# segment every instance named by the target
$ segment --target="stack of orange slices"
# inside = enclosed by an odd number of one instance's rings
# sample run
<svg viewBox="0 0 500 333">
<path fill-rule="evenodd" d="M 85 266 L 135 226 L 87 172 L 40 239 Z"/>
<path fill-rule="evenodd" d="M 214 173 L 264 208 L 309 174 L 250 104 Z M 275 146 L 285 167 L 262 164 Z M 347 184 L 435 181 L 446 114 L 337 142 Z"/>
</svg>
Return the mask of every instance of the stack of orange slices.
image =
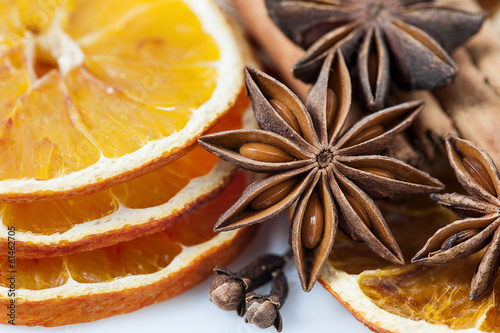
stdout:
<svg viewBox="0 0 500 333">
<path fill-rule="evenodd" d="M 14 319 L 15 325 L 40 325 L 51 326 L 90 321 L 133 310 L 175 296 L 206 278 L 215 264 L 226 264 L 238 255 L 253 234 L 251 229 L 215 235 L 212 229 L 218 216 L 235 202 L 245 187 L 245 177 L 236 174 L 233 166 L 222 162 L 199 147 L 195 142 L 203 132 L 242 128 L 249 103 L 244 94 L 242 68 L 248 55 L 242 39 L 211 0 L 78 0 L 56 1 L 32 0 L 3 0 L 0 6 L 0 308 L 15 304 L 14 316 L 1 316 L 2 324 Z"/>
</svg>

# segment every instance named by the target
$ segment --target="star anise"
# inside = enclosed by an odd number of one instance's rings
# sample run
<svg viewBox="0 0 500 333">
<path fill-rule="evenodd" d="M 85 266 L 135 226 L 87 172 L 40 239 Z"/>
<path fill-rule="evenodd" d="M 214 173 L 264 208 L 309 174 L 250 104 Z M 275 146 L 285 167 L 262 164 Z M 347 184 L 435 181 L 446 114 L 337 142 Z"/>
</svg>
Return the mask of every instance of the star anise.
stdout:
<svg viewBox="0 0 500 333">
<path fill-rule="evenodd" d="M 292 69 L 295 76 L 306 82 L 314 82 L 330 48 L 340 48 L 346 59 L 357 58 L 357 67 L 362 93 L 369 109 L 378 110 L 382 108 L 387 95 L 391 73 L 400 85 L 408 89 L 432 89 L 450 84 L 455 74 L 457 66 L 447 53 L 464 42 L 478 31 L 486 17 L 486 13 L 470 13 L 434 4 L 432 0 L 265 0 L 270 17 L 275 23 L 294 43 L 307 50 L 303 58 L 296 63 Z"/>
<path fill-rule="evenodd" d="M 443 194 L 431 194 L 432 199 L 442 206 L 449 209 L 462 218 L 438 230 L 411 261 L 415 263 L 435 265 L 447 263 L 453 260 L 465 257 L 484 248 L 489 244 L 479 264 L 471 284 L 470 297 L 473 300 L 478 298 L 486 292 L 492 281 L 499 265 L 500 251 L 500 180 L 497 168 L 488 154 L 470 142 L 450 135 L 445 142 L 450 162 L 460 183 L 470 196 L 455 193 Z"/>
<path fill-rule="evenodd" d="M 384 156 L 374 155 L 384 152 L 396 135 L 409 126 L 422 108 L 422 102 L 408 102 L 373 114 L 363 119 L 347 130 L 343 129 L 351 104 L 351 83 L 346 65 L 340 51 L 331 51 L 324 63 L 318 81 L 312 88 L 304 105 L 289 89 L 275 79 L 252 67 L 245 67 L 245 80 L 247 92 L 252 101 L 256 118 L 262 130 L 235 130 L 203 136 L 198 140 L 203 147 L 221 158 L 247 170 L 271 174 L 250 185 L 235 204 L 221 216 L 215 226 L 215 231 L 225 231 L 261 222 L 278 214 L 297 201 L 291 225 L 291 243 L 303 290 L 310 291 L 333 245 L 338 221 L 341 228 L 354 239 L 366 243 L 375 253 L 392 262 L 400 264 L 404 262 L 400 249 L 379 210 L 371 198 L 390 198 L 402 195 L 436 192 L 444 187 L 441 183 L 427 174 L 397 160 Z"/>
</svg>

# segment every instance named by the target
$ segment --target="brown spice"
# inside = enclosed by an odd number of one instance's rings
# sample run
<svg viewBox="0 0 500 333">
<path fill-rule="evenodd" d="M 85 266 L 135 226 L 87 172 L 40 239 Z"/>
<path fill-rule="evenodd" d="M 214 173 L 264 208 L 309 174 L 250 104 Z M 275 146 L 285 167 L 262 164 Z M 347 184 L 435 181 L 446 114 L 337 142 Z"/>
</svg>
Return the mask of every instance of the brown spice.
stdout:
<svg viewBox="0 0 500 333">
<path fill-rule="evenodd" d="M 391 75 L 403 87 L 413 89 L 432 89 L 450 84 L 456 72 L 456 65 L 447 53 L 463 43 L 478 31 L 486 17 L 486 13 L 470 13 L 441 6 L 425 0 L 407 1 L 383 0 L 363 0 L 326 2 L 307 1 L 265 0 L 270 17 L 276 24 L 293 42 L 306 50 L 305 54 L 292 68 L 295 76 L 306 82 L 314 82 L 330 49 L 339 48 L 347 59 L 355 58 L 362 91 L 368 108 L 378 110 L 383 107 L 388 92 Z"/>
<path fill-rule="evenodd" d="M 373 114 L 363 119 L 349 129 L 343 128 L 351 105 L 351 85 L 348 70 L 340 51 L 331 51 L 325 61 L 318 81 L 311 90 L 304 104 L 285 86 L 257 69 L 247 67 L 245 71 L 246 88 L 253 104 L 256 118 L 263 130 L 238 130 L 203 136 L 199 140 L 200 145 L 221 158 L 231 162 L 246 170 L 269 173 L 267 177 L 250 185 L 236 204 L 221 216 L 215 227 L 216 231 L 225 231 L 261 222 L 277 215 L 298 200 L 291 226 L 291 241 L 296 264 L 303 289 L 309 291 L 313 286 L 333 244 L 337 223 L 355 239 L 365 242 L 374 252 L 394 263 L 404 263 L 401 252 L 380 212 L 371 198 L 391 198 L 403 195 L 432 193 L 443 188 L 441 183 L 427 174 L 389 157 L 377 155 L 384 152 L 398 134 L 410 125 L 423 106 L 420 102 L 409 102 Z M 256 142 L 276 147 L 294 157 L 293 161 L 264 162 L 241 154 L 240 147 L 246 142 Z M 282 101 L 293 117 L 284 117 L 269 100 Z M 346 195 L 355 198 L 355 202 L 364 208 L 367 218 L 346 199 Z M 358 168 L 375 168 L 380 170 L 378 175 Z M 296 119 L 300 133 L 286 118 Z M 381 177 L 380 174 L 390 174 L 392 177 Z M 366 228 L 369 221 L 371 228 Z"/>
<path fill-rule="evenodd" d="M 247 307 L 248 307 L 245 321 L 253 324 L 258 327 L 263 329 L 274 326 L 278 332 L 282 332 L 282 319 L 279 310 L 283 305 L 288 294 L 288 284 L 285 276 L 282 270 L 280 269 L 274 271 L 270 293 L 266 295 L 263 295 L 255 293 L 248 293 L 246 297 Z"/>
<path fill-rule="evenodd" d="M 289 258 L 289 253 L 282 256 L 267 254 L 261 256 L 237 272 L 233 272 L 224 267 L 216 266 L 213 271 L 217 274 L 209 289 L 210 300 L 218 307 L 223 310 L 228 311 L 236 310 L 239 316 L 243 316 L 246 308 L 245 298 L 247 293 L 265 284 L 273 278 L 273 272 L 282 268 Z"/>
<path fill-rule="evenodd" d="M 450 135 L 446 142 L 449 159 L 460 183 L 471 196 L 454 193 L 442 195 L 435 194 L 431 196 L 438 204 L 453 211 L 463 218 L 440 229 L 429 239 L 425 245 L 413 258 L 412 262 L 422 264 L 443 264 L 472 254 L 488 246 L 485 252 L 471 283 L 470 298 L 474 300 L 478 298 L 486 292 L 492 281 L 499 265 L 500 247 L 500 201 L 499 196 L 500 180 L 498 171 L 489 155 L 471 142 Z"/>
</svg>

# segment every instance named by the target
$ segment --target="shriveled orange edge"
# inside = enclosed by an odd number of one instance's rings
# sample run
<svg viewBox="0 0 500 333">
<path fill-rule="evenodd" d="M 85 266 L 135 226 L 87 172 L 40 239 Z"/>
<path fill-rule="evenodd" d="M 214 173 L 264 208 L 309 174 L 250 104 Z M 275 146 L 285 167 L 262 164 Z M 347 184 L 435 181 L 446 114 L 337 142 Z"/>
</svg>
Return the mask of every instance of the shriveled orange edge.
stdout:
<svg viewBox="0 0 500 333">
<path fill-rule="evenodd" d="M 93 321 L 115 315 L 135 311 L 145 306 L 163 301 L 173 297 L 200 283 L 212 274 L 212 270 L 215 265 L 226 265 L 237 257 L 250 241 L 254 234 L 256 229 L 252 227 L 237 231 L 219 234 L 207 242 L 191 247 L 187 247 L 165 268 L 155 273 L 146 275 L 128 276 L 104 283 L 80 284 L 71 279 L 61 287 L 35 291 L 18 289 L 16 301 L 16 325 L 40 326 L 56 326 Z M 0 286 L 0 307 L 5 308 L 10 300 L 6 297 L 8 289 Z M 0 322 L 5 324 L 10 318 L 6 316 L 2 316 Z"/>
<path fill-rule="evenodd" d="M 236 103 L 238 96 L 244 95 L 243 76 L 242 70 L 246 55 L 241 53 L 246 47 L 242 37 L 237 35 L 235 30 L 215 3 L 210 0 L 183 0 L 200 20 L 203 30 L 210 34 L 219 47 L 221 58 L 215 63 L 218 70 L 218 77 L 215 89 L 210 99 L 195 111 L 196 117 L 191 118 L 182 130 L 164 139 L 149 143 L 136 151 L 116 159 L 109 159 L 103 158 L 93 165 L 74 173 L 49 180 L 39 181 L 34 179 L 22 180 L 8 180 L 0 181 L 0 202 L 15 203 L 44 200 L 65 199 L 85 195 L 102 190 L 139 176 L 153 171 L 183 156 L 196 141 L 199 136 L 205 132 Z"/>
<path fill-rule="evenodd" d="M 349 274 L 343 271 L 335 269 L 327 260 L 320 276 L 319 281 L 324 288 L 352 314 L 355 318 L 361 322 L 371 330 L 380 333 L 426 333 L 431 332 L 435 333 L 468 332 L 482 332 L 478 329 L 455 330 L 443 324 L 432 324 L 423 320 L 417 321 L 392 314 L 380 308 L 372 302 L 362 291 L 359 286 L 359 275 Z M 481 325 L 481 319 L 477 325 Z"/>
</svg>

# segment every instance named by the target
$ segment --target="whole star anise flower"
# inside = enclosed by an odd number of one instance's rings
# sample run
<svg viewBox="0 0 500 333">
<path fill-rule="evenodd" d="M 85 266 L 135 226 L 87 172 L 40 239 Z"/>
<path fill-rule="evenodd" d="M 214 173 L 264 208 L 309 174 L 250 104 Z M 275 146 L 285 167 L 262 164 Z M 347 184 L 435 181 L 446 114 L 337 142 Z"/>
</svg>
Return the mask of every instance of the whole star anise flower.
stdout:
<svg viewBox="0 0 500 333">
<path fill-rule="evenodd" d="M 303 289 L 308 291 L 312 288 L 333 244 L 338 222 L 342 229 L 354 239 L 365 243 L 376 253 L 389 261 L 400 264 L 404 262 L 400 249 L 379 210 L 371 198 L 390 198 L 402 195 L 436 192 L 444 187 L 441 183 L 427 174 L 390 157 L 375 155 L 385 151 L 396 135 L 409 126 L 422 107 L 422 102 L 410 102 L 380 111 L 363 119 L 347 130 L 343 129 L 351 104 L 351 84 L 349 74 L 341 53 L 331 51 L 325 61 L 317 83 L 313 86 L 304 105 L 289 89 L 275 79 L 252 67 L 245 67 L 245 83 L 261 130 L 236 130 L 202 136 L 198 141 L 203 147 L 221 158 L 247 170 L 271 174 L 250 185 L 235 204 L 221 216 L 215 226 L 215 231 L 225 231 L 261 222 L 278 214 L 297 201 L 291 225 L 291 243 L 297 268 Z"/>
<path fill-rule="evenodd" d="M 460 183 L 471 196 L 456 193 L 442 194 L 431 194 L 432 199 L 442 206 L 449 209 L 462 218 L 438 230 L 411 261 L 415 263 L 435 265 L 447 263 L 453 260 L 465 257 L 484 248 L 489 244 L 479 264 L 471 283 L 470 298 L 473 300 L 478 298 L 486 292 L 492 281 L 499 266 L 500 248 L 500 180 L 497 168 L 489 155 L 471 142 L 450 135 L 445 142 L 450 162 Z"/>
<path fill-rule="evenodd" d="M 270 17 L 275 23 L 294 43 L 307 50 L 303 58 L 298 61 L 292 69 L 295 76 L 306 82 L 315 82 L 322 63 L 331 48 L 340 48 L 347 60 L 357 56 L 357 68 L 359 79 L 366 105 L 374 111 L 382 108 L 386 98 L 392 73 L 396 81 L 403 87 L 410 89 L 432 89 L 450 84 L 455 74 L 457 66 L 447 53 L 464 42 L 478 31 L 486 17 L 486 13 L 470 13 L 434 4 L 432 0 L 265 0 Z"/>
</svg>

